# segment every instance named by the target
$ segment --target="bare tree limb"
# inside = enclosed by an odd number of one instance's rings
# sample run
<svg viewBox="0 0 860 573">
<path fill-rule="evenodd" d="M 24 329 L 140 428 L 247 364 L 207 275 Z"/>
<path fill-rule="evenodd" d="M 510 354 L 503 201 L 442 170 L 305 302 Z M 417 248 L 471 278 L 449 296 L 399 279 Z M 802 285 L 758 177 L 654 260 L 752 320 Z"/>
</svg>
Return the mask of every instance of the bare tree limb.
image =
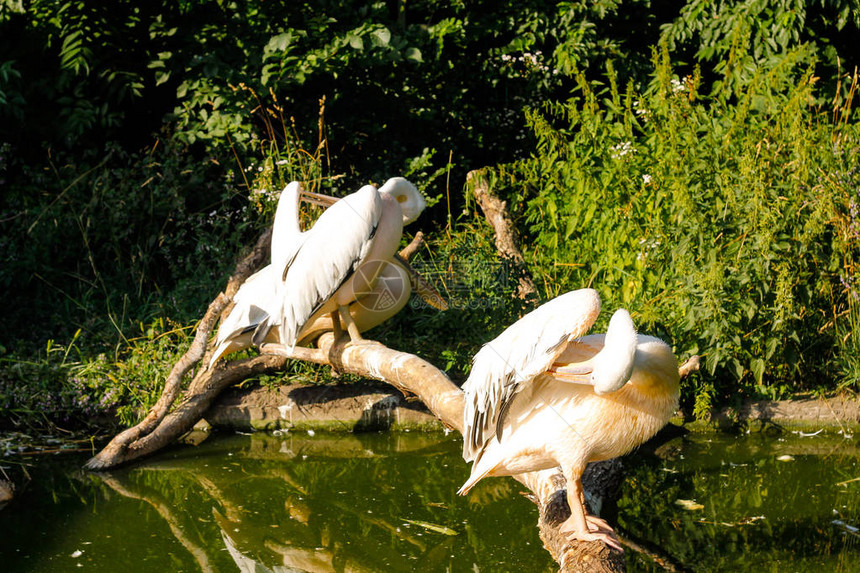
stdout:
<svg viewBox="0 0 860 573">
<path fill-rule="evenodd" d="M 467 185 L 471 186 L 472 192 L 476 199 L 487 220 L 494 229 L 496 247 L 502 259 L 508 262 L 521 273 L 516 294 L 521 300 L 536 296 L 537 290 L 527 269 L 523 255 L 517 244 L 513 224 L 505 202 L 492 194 L 489 183 L 483 170 L 476 170 L 467 173 Z"/>
<path fill-rule="evenodd" d="M 176 363 L 167 377 L 163 391 L 157 402 L 141 422 L 115 436 L 107 446 L 96 456 L 87 462 L 85 468 L 93 470 L 103 469 L 126 461 L 124 452 L 134 445 L 155 430 L 164 420 L 180 392 L 182 381 L 192 368 L 201 361 L 205 354 L 209 337 L 218 317 L 229 310 L 233 297 L 242 283 L 268 259 L 271 240 L 271 228 L 261 235 L 250 253 L 239 262 L 224 291 L 211 302 L 204 316 L 198 324 L 195 336 L 190 347 Z M 111 462 L 115 457 L 124 461 Z"/>
<path fill-rule="evenodd" d="M 416 252 L 423 246 L 425 241 L 423 231 L 418 231 L 411 242 L 398 253 L 405 260 L 409 261 Z"/>
<path fill-rule="evenodd" d="M 693 355 L 686 360 L 679 368 L 679 374 L 682 379 L 699 370 L 701 363 L 701 359 L 699 355 Z"/>
</svg>

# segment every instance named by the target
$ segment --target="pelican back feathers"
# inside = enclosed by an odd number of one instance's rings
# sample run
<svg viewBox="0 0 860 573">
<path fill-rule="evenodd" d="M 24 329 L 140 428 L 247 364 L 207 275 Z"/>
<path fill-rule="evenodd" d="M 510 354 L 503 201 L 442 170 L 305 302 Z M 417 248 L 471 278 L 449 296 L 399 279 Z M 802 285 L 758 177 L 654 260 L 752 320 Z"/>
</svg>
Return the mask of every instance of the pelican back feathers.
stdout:
<svg viewBox="0 0 860 573">
<path fill-rule="evenodd" d="M 233 297 L 234 306 L 219 326 L 215 344 L 216 349 L 210 360 L 210 368 L 222 356 L 251 346 L 255 337 L 267 338 L 269 330 L 280 313 L 280 301 L 277 297 L 280 273 L 278 268 L 270 264 L 247 278 Z"/>
<path fill-rule="evenodd" d="M 216 339 L 216 349 L 210 361 L 210 367 L 223 355 L 243 349 L 267 339 L 273 327 L 280 323 L 281 302 L 279 298 L 282 269 L 300 248 L 304 237 L 299 225 L 299 201 L 302 188 L 299 182 L 294 181 L 285 187 L 279 198 L 273 224 L 271 244 L 271 263 L 246 279 L 235 294 L 231 311 L 220 324 Z"/>
<path fill-rule="evenodd" d="M 465 394 L 464 421 L 464 445 L 463 456 L 466 461 L 476 460 L 493 436 L 500 439 L 506 412 L 515 396 L 536 377 L 548 370 L 570 341 L 586 333 L 600 312 L 600 298 L 593 289 L 582 289 L 561 295 L 524 316 L 483 347 L 475 356 L 471 373 L 463 387 Z"/>
<path fill-rule="evenodd" d="M 282 289 L 283 307 L 281 325 L 281 343 L 291 347 L 295 345 L 299 331 L 315 311 L 333 295 L 365 258 L 373 241 L 382 211 L 382 200 L 375 187 L 369 185 L 337 202 L 326 210 L 307 233 L 304 242 L 289 267 L 284 270 Z"/>
</svg>

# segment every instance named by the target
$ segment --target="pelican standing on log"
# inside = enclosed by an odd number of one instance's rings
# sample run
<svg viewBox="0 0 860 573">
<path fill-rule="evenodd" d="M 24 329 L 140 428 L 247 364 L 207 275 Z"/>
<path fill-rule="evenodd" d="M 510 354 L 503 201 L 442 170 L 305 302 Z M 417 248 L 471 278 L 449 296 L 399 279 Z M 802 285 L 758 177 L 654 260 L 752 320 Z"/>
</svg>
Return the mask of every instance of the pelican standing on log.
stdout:
<svg viewBox="0 0 860 573">
<path fill-rule="evenodd" d="M 278 324 L 278 317 L 281 311 L 280 287 L 283 270 L 303 243 L 305 236 L 300 227 L 299 214 L 299 204 L 304 193 L 300 183 L 294 180 L 284 188 L 279 198 L 272 230 L 270 263 L 246 279 L 233 297 L 234 307 L 220 325 L 215 343 L 216 348 L 210 360 L 210 369 L 221 356 L 264 342 L 277 342 L 277 330 L 272 331 L 272 326 Z M 318 202 L 320 196 L 316 194 L 307 194 Z"/>
<path fill-rule="evenodd" d="M 372 290 L 362 295 L 349 305 L 349 312 L 358 331 L 362 333 L 384 322 L 399 312 L 408 302 L 413 292 L 417 294 L 430 306 L 443 311 L 448 309 L 447 303 L 435 288 L 404 259 L 395 253 L 392 260 L 385 263 Z M 331 314 L 318 314 L 308 321 L 299 334 L 298 345 L 304 345 L 316 339 L 325 332 L 334 331 L 334 326 Z"/>
<path fill-rule="evenodd" d="M 363 340 L 348 307 L 363 295 L 373 291 L 381 272 L 396 254 L 404 225 L 416 220 L 427 204 L 414 186 L 401 176 L 389 180 L 379 189 L 369 184 L 335 203 L 320 216 L 283 272 L 280 343 L 293 348 L 299 340 L 302 328 L 319 317 L 329 314 L 336 332 L 343 322 L 353 343 Z"/>
<path fill-rule="evenodd" d="M 595 290 L 583 289 L 561 295 L 529 313 L 481 348 L 474 358 L 472 372 L 463 387 L 465 393 L 463 458 L 473 463 L 470 477 L 458 492 L 465 495 L 481 478 L 560 468 L 567 482 L 567 494 L 571 515 L 561 528 L 570 538 L 586 541 L 599 540 L 616 549 L 623 550 L 608 523 L 586 514 L 581 477 L 588 463 L 624 455 L 656 434 L 676 411 L 679 397 L 678 363 L 670 347 L 658 338 L 637 334 L 627 310 L 618 310 L 611 319 L 606 334 L 584 336 L 599 314 L 601 301 Z"/>
<path fill-rule="evenodd" d="M 395 254 L 404 225 L 414 221 L 427 205 L 417 189 L 403 177 L 390 178 L 378 191 L 370 185 L 343 199 L 303 191 L 298 182 L 292 182 L 281 193 L 273 226 L 271 263 L 247 279 L 234 296 L 234 308 L 220 326 L 210 367 L 222 356 L 255 345 L 286 342 L 288 346 L 311 341 L 323 332 L 339 327 L 339 318 L 327 302 L 333 288 L 338 294 L 339 303 L 336 310 L 342 313 L 345 305 L 349 313 L 344 322 L 353 325 L 351 336 L 381 323 L 400 311 L 408 300 L 414 283 L 419 294 L 434 307 L 445 310 L 446 304 L 439 294 L 408 263 Z M 332 213 L 326 211 L 309 231 L 302 233 L 299 220 L 299 203 L 302 199 L 325 207 L 340 204 Z M 309 299 L 319 301 L 310 316 L 306 316 Z M 384 305 L 373 302 L 384 296 L 390 297 Z M 285 311 L 289 317 L 287 326 L 282 329 Z M 302 248 L 308 239 L 310 243 L 307 249 Z"/>
</svg>

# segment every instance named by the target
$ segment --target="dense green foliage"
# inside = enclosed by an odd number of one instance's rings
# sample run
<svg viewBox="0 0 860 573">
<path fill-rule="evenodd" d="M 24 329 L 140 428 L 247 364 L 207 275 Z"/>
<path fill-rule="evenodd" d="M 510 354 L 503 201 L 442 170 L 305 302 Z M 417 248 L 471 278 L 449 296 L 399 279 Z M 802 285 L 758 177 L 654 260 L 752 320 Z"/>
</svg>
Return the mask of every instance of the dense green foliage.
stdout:
<svg viewBox="0 0 860 573">
<path fill-rule="evenodd" d="M 567 102 L 542 106 L 527 113 L 538 140 L 538 151 L 532 158 L 500 169 L 499 185 L 510 186 L 530 240 L 529 261 L 549 277 L 553 289 L 561 292 L 583 284 L 599 290 L 607 306 L 633 308 L 643 329 L 657 331 L 673 341 L 679 355 L 704 354 L 708 372 L 728 395 L 743 387 L 770 395 L 818 388 L 834 374 L 833 361 L 857 362 L 852 351 L 842 352 L 842 337 L 851 330 L 843 315 L 856 293 L 853 283 L 858 250 L 855 220 L 860 180 L 860 131 L 851 105 L 857 77 L 823 109 L 816 101 L 814 68 L 808 63 L 809 52 L 798 48 L 759 68 L 745 84 L 715 82 L 712 93 L 701 93 L 699 74 L 677 78 L 668 62 L 668 53 L 655 51 L 653 79 L 641 93 L 630 84 L 622 91 L 610 67 L 609 89 L 597 92 L 583 78 L 580 92 Z M 704 411 L 715 389 L 709 386 L 698 393 L 697 410 Z M 856 378 L 845 377 L 843 383 L 856 384 Z"/>
<path fill-rule="evenodd" d="M 434 204 L 418 225 L 436 235 L 420 260 L 462 300 L 445 316 L 412 308 L 376 334 L 391 345 L 421 353 L 458 377 L 467 371 L 471 354 L 522 310 L 507 298 L 514 282 L 495 256 L 489 229 L 458 191 L 468 170 L 500 164 L 498 183 L 516 210 L 542 297 L 588 284 L 601 289 L 608 309 L 623 304 L 638 314 L 645 328 L 675 342 L 679 353 L 706 353 L 708 373 L 695 383 L 699 409 L 742 386 L 756 392 L 853 386 L 860 377 L 860 363 L 847 348 L 860 349 L 851 333 L 860 316 L 853 308 L 856 120 L 844 75 L 860 62 L 849 41 L 860 29 L 857 0 L 708 2 L 692 0 L 683 5 L 645 0 L 580 2 L 382 2 L 120 1 L 107 6 L 92 0 L 0 0 L 0 283 L 6 304 L 0 322 L 0 410 L 39 411 L 44 394 L 78 396 L 52 411 L 60 417 L 111 394 L 144 405 L 163 377 L 139 373 L 154 386 L 145 392 L 122 393 L 116 373 L 142 352 L 157 362 L 170 352 L 148 341 L 193 322 L 224 282 L 236 258 L 271 220 L 276 190 L 294 177 L 339 194 L 398 173 L 411 178 Z M 662 41 L 667 49 L 653 65 L 652 48 Z M 87 381 L 83 390 L 72 382 L 80 369 Z M 457 270 L 469 279 L 448 280 Z M 834 381 L 833 359 L 842 371 Z"/>
</svg>

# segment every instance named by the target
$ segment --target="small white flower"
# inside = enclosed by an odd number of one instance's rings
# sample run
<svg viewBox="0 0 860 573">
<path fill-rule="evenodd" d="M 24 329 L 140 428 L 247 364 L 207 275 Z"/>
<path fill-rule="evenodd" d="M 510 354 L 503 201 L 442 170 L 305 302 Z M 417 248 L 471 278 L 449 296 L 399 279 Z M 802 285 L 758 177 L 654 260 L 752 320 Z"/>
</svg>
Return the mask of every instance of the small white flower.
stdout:
<svg viewBox="0 0 860 573">
<path fill-rule="evenodd" d="M 642 176 L 643 182 L 646 186 L 647 185 L 651 183 L 653 179 L 651 175 L 647 174 L 643 174 Z"/>
<path fill-rule="evenodd" d="M 281 159 L 276 162 L 277 165 L 284 165 L 289 163 L 290 162 L 286 159 Z"/>
<path fill-rule="evenodd" d="M 619 159 L 628 154 L 632 154 L 636 152 L 632 145 L 632 142 L 626 141 L 618 144 L 614 146 L 610 149 L 612 157 L 615 159 Z"/>
<path fill-rule="evenodd" d="M 681 81 L 675 78 L 672 78 L 671 83 L 672 92 L 675 94 L 686 91 L 686 85 Z"/>
</svg>

